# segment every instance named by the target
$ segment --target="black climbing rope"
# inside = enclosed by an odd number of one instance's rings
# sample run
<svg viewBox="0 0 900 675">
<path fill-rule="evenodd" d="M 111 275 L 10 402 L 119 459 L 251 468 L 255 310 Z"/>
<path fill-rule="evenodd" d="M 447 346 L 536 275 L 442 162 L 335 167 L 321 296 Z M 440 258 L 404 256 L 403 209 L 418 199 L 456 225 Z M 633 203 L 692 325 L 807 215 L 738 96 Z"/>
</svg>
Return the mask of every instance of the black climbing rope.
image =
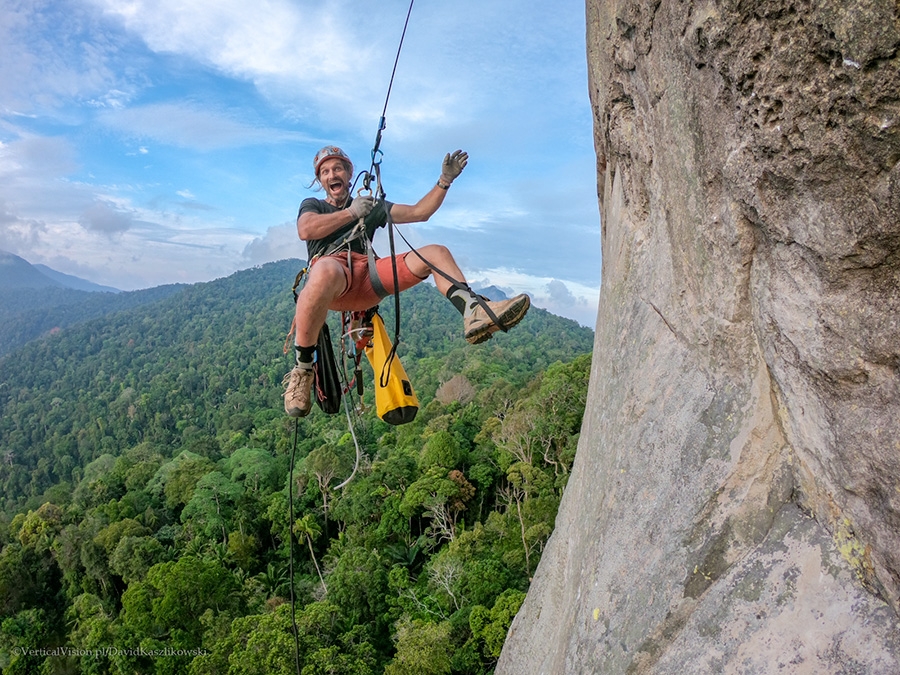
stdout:
<svg viewBox="0 0 900 675">
<path fill-rule="evenodd" d="M 289 525 L 288 529 L 289 543 L 289 576 L 292 630 L 295 650 L 294 656 L 295 666 L 297 675 L 301 675 L 299 636 L 296 618 L 296 607 L 294 583 L 294 535 L 293 531 L 294 519 L 293 488 L 294 483 L 293 476 L 299 424 L 299 418 L 295 418 L 292 448 L 290 456 L 289 479 Z"/>
</svg>

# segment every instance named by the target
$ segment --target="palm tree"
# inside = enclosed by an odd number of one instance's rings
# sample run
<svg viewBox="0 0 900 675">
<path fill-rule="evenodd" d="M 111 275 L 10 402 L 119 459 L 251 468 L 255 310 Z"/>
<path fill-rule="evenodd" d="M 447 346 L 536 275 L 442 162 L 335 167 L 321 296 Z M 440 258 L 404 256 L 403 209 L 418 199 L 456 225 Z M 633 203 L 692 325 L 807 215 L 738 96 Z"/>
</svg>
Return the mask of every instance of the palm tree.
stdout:
<svg viewBox="0 0 900 675">
<path fill-rule="evenodd" d="M 274 598 L 287 580 L 287 574 L 285 570 L 276 568 L 272 562 L 268 563 L 266 571 L 257 575 L 256 578 L 262 585 L 266 591 L 267 598 Z"/>
<path fill-rule="evenodd" d="M 311 514 L 306 514 L 295 522 L 294 527 L 294 533 L 306 540 L 310 553 L 324 590 L 327 594 L 327 588 L 314 553 L 312 545 L 312 540 L 318 537 L 321 533 L 320 527 Z"/>
</svg>

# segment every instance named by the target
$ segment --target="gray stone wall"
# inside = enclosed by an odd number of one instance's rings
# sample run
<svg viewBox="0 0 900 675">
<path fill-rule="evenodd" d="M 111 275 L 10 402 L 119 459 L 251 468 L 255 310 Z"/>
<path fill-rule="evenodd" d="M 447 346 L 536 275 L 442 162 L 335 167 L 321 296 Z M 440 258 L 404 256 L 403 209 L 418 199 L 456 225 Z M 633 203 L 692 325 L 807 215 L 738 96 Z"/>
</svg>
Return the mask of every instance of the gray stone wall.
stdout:
<svg viewBox="0 0 900 675">
<path fill-rule="evenodd" d="M 589 95 L 594 112 L 603 249 L 603 275 L 589 400 L 578 454 L 552 537 L 499 661 L 497 675 L 537 673 L 900 673 L 900 137 L 900 8 L 895 0 L 711 2 L 587 0 Z"/>
</svg>

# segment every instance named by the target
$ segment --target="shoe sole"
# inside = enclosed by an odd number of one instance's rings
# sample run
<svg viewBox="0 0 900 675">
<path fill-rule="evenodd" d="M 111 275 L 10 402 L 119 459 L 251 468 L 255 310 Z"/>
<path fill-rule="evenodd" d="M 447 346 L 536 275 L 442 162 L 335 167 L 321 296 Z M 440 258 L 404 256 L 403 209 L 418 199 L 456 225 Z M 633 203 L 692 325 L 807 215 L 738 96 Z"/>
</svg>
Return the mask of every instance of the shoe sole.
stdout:
<svg viewBox="0 0 900 675">
<path fill-rule="evenodd" d="M 290 417 L 295 418 L 305 417 L 309 414 L 311 410 L 311 406 L 305 410 L 300 408 L 291 408 L 289 410 L 286 406 L 285 410 L 286 414 Z"/>
<path fill-rule="evenodd" d="M 508 329 L 518 324 L 524 317 L 530 307 L 530 297 L 526 295 L 521 303 L 511 305 L 505 312 L 498 316 L 499 321 Z M 489 323 L 479 330 L 465 336 L 466 341 L 470 344 L 480 344 L 492 338 L 494 333 L 501 330 L 500 326 L 494 323 Z"/>
</svg>

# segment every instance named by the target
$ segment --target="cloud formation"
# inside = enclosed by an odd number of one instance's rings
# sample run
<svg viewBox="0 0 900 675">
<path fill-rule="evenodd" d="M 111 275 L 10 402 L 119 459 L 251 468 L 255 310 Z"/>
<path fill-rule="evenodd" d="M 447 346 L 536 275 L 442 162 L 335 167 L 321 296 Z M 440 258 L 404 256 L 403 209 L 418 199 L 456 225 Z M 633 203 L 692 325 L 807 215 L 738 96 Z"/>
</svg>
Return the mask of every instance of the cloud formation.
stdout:
<svg viewBox="0 0 900 675">
<path fill-rule="evenodd" d="M 264 236 L 255 238 L 246 245 L 242 252 L 242 259 L 247 266 L 251 266 L 289 258 L 306 259 L 306 246 L 299 240 L 295 223 L 289 222 L 268 228 Z"/>
<path fill-rule="evenodd" d="M 84 211 L 78 221 L 81 226 L 88 230 L 99 232 L 103 234 L 110 235 L 123 232 L 129 229 L 133 223 L 133 214 L 117 208 L 107 202 L 96 201 Z"/>
<path fill-rule="evenodd" d="M 267 0 L 254 4 L 233 0 L 73 0 L 64 4 L 7 0 L 0 23 L 0 232 L 3 246 L 33 262 L 124 289 L 171 282 L 208 280 L 244 266 L 306 254 L 292 220 L 312 178 L 311 157 L 324 143 L 338 143 L 365 169 L 408 5 L 405 1 L 364 8 L 350 1 Z M 580 0 L 524 4 L 508 0 L 461 0 L 452 4 L 415 6 L 387 112 L 382 169 L 389 200 L 413 204 L 435 184 L 443 154 L 460 146 L 470 152 L 470 165 L 453 187 L 443 208 L 428 222 L 403 228 L 413 245 L 436 242 L 449 245 L 467 274 L 488 276 L 495 285 L 532 292 L 537 302 L 581 321 L 596 309 L 600 246 L 590 112 L 585 85 L 583 5 Z M 385 253 L 382 233 L 375 246 Z"/>
</svg>

